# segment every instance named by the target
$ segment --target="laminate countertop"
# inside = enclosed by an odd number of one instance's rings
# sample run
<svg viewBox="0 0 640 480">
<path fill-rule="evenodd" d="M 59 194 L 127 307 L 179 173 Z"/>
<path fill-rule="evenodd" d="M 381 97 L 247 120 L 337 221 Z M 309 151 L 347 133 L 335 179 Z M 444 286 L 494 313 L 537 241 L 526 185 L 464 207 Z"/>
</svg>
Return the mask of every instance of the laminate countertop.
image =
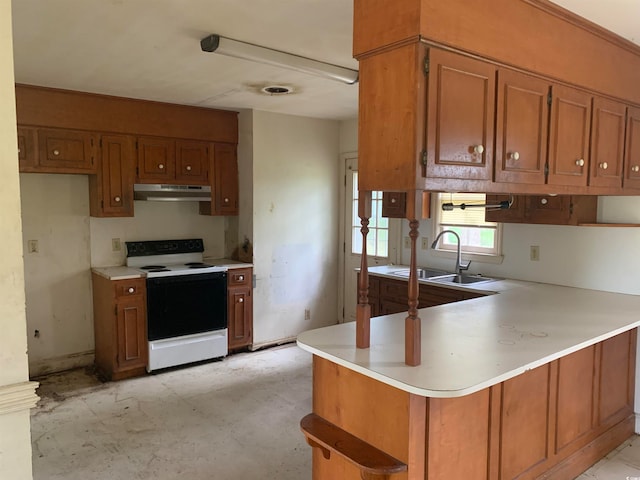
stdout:
<svg viewBox="0 0 640 480">
<path fill-rule="evenodd" d="M 297 343 L 302 349 L 367 376 L 405 391 L 426 397 L 445 398 L 465 396 L 501 382 L 586 347 L 634 328 L 640 325 L 640 296 L 613 293 L 522 281 L 502 280 L 457 288 L 488 292 L 487 296 L 428 308 L 420 309 L 422 345 L 422 363 L 412 368 L 404 363 L 404 328 L 406 313 L 371 318 L 370 349 L 357 349 L 355 345 L 355 321 L 304 332 L 298 336 Z"/>
<path fill-rule="evenodd" d="M 146 274 L 137 269 L 125 266 L 110 266 L 106 267 L 93 267 L 91 271 L 110 280 L 123 280 L 137 278 L 146 277 Z M 252 264 L 224 258 L 207 258 L 203 261 L 211 265 L 225 267 L 228 269 L 253 267 Z"/>
</svg>

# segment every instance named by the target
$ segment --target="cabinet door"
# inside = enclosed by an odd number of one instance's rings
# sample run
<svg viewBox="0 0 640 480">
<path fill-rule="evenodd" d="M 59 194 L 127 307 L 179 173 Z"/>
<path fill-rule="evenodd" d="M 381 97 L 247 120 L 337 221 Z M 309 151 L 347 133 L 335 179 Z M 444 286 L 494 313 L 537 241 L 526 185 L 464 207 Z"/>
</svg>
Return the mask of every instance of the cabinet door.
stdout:
<svg viewBox="0 0 640 480">
<path fill-rule="evenodd" d="M 512 223 L 522 223 L 525 218 L 525 196 L 497 195 L 492 195 L 486 194 L 486 203 L 489 205 L 496 205 L 503 201 L 512 201 L 511 206 L 507 209 L 491 209 L 487 208 L 485 211 L 485 221 L 491 222 Z"/>
<path fill-rule="evenodd" d="M 216 214 L 223 215 L 238 215 L 238 169 L 236 153 L 236 146 L 229 144 L 215 144 L 214 150 L 215 189 L 214 201 Z"/>
<path fill-rule="evenodd" d="M 621 188 L 622 184 L 626 106 L 620 103 L 597 97 L 593 99 L 591 144 L 590 153 L 590 172 L 589 185 L 594 186 Z"/>
<path fill-rule="evenodd" d="M 19 171 L 22 172 L 30 172 L 37 171 L 37 166 L 38 152 L 36 146 L 36 129 L 27 127 L 17 127 L 18 137 L 18 149 Z"/>
<path fill-rule="evenodd" d="M 228 346 L 230 350 L 252 345 L 252 299 L 250 287 L 237 287 L 228 289 Z"/>
<path fill-rule="evenodd" d="M 137 174 L 138 180 L 142 183 L 175 183 L 175 148 L 174 141 L 166 138 L 140 137 L 137 142 L 138 164 L 138 170 Z"/>
<path fill-rule="evenodd" d="M 459 301 L 463 299 L 463 292 L 458 290 L 452 289 L 442 288 L 430 285 L 421 284 L 419 292 L 419 308 L 423 308 L 455 302 Z"/>
<path fill-rule="evenodd" d="M 525 197 L 525 219 L 526 223 L 551 224 L 568 224 L 572 213 L 571 197 L 567 196 L 538 196 L 532 195 Z"/>
<path fill-rule="evenodd" d="M 591 94 L 571 88 L 562 86 L 553 86 L 552 93 L 552 101 L 549 137 L 549 152 L 548 165 L 549 171 L 547 183 L 553 185 L 587 186 L 590 134 L 591 108 Z"/>
<path fill-rule="evenodd" d="M 146 316 L 144 295 L 133 295 L 118 300 L 117 305 L 117 364 L 119 370 L 144 366 L 147 364 L 148 352 L 146 325 Z"/>
<path fill-rule="evenodd" d="M 640 108 L 628 108 L 628 114 L 626 132 L 626 141 L 624 173 L 624 180 L 623 185 L 625 189 L 640 189 Z"/>
<path fill-rule="evenodd" d="M 499 70 L 496 121 L 496 157 L 495 182 L 531 184 L 543 184 L 545 180 L 545 168 L 547 153 L 548 111 L 549 111 L 548 98 L 550 86 L 546 81 L 524 74 L 508 70 Z"/>
<path fill-rule="evenodd" d="M 383 192 L 382 205 L 382 216 L 390 218 L 405 218 L 406 204 L 406 198 L 407 194 L 404 192 Z"/>
<path fill-rule="evenodd" d="M 487 63 L 436 49 L 430 49 L 429 57 L 427 132 L 427 156 L 426 177 L 491 180 L 492 175 L 495 87 L 495 67 Z"/>
<path fill-rule="evenodd" d="M 133 137 L 122 135 L 106 135 L 101 138 L 101 165 L 96 176 L 92 176 L 89 180 L 90 196 L 90 215 L 96 217 L 130 217 L 134 215 L 133 208 L 133 191 L 135 159 L 134 141 Z"/>
<path fill-rule="evenodd" d="M 87 132 L 66 130 L 38 129 L 39 152 L 38 159 L 38 171 L 45 173 L 95 173 L 97 169 L 98 136 Z"/>
<path fill-rule="evenodd" d="M 175 161 L 176 169 L 175 173 L 177 182 L 195 185 L 208 185 L 209 143 L 205 142 L 176 140 L 176 159 Z"/>
</svg>

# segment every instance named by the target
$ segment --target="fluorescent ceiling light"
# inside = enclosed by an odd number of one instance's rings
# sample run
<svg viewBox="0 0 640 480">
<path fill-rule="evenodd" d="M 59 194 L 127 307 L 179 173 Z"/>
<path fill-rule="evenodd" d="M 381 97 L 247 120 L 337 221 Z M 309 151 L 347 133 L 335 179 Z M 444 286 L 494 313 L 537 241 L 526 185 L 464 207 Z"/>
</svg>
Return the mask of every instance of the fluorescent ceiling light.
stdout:
<svg viewBox="0 0 640 480">
<path fill-rule="evenodd" d="M 310 59 L 300 56 L 227 38 L 213 34 L 204 38 L 200 41 L 202 51 L 211 52 L 289 69 L 338 81 L 348 84 L 355 84 L 358 80 L 358 71 Z"/>
</svg>

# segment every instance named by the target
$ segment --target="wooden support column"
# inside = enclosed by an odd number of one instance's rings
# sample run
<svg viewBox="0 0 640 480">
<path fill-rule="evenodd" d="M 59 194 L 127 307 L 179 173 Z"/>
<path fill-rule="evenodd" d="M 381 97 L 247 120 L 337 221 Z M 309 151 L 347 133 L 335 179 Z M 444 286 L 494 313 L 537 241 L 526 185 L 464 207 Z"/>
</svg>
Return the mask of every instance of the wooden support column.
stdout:
<svg viewBox="0 0 640 480">
<path fill-rule="evenodd" d="M 370 344 L 370 327 L 371 309 L 368 298 L 369 283 L 368 274 L 367 251 L 367 239 L 369 220 L 371 216 L 372 191 L 359 191 L 358 210 L 358 214 L 361 220 L 362 246 L 361 263 L 358 287 L 358 304 L 356 308 L 356 344 L 357 348 L 369 348 Z"/>
<path fill-rule="evenodd" d="M 409 236 L 411 241 L 411 248 L 410 271 L 408 286 L 408 315 L 405 321 L 405 364 L 412 366 L 418 366 L 421 362 L 421 321 L 418 315 L 418 302 L 419 288 L 417 272 L 417 268 L 416 241 L 419 235 L 418 227 L 419 221 L 414 219 L 409 222 L 410 228 Z"/>
</svg>

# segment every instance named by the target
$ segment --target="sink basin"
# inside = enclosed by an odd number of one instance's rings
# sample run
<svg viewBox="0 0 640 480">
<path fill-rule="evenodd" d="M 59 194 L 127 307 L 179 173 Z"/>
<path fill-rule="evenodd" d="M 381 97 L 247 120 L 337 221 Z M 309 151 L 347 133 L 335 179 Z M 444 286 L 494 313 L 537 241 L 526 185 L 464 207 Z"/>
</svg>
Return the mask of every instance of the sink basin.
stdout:
<svg viewBox="0 0 640 480">
<path fill-rule="evenodd" d="M 418 279 L 430 279 L 433 277 L 441 277 L 447 275 L 447 272 L 444 271 L 425 268 L 417 268 Z M 403 277 L 408 278 L 410 273 L 409 269 L 401 269 L 403 270 L 392 271 L 391 274 Z"/>
<path fill-rule="evenodd" d="M 464 275 L 451 274 L 447 275 L 437 276 L 428 278 L 433 281 L 445 283 L 468 284 L 495 281 L 495 279 L 478 275 Z"/>
</svg>

